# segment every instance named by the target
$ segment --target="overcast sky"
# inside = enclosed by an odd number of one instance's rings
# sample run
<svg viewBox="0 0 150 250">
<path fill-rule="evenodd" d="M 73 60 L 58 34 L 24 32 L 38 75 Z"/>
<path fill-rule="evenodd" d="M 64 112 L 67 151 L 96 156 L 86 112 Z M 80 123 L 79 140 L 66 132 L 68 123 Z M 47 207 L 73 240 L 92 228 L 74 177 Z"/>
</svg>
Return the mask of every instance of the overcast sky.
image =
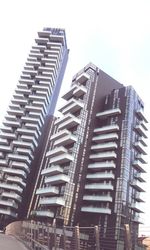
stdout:
<svg viewBox="0 0 150 250">
<path fill-rule="evenodd" d="M 0 85 L 1 89 L 0 94 L 0 124 L 2 120 L 13 92 L 25 63 L 31 47 L 34 43 L 34 39 L 38 31 L 43 29 L 43 27 L 56 27 L 65 28 L 66 32 L 68 47 L 70 49 L 68 65 L 63 83 L 62 91 L 66 90 L 70 84 L 73 75 L 91 61 L 104 71 L 126 86 L 131 84 L 145 103 L 145 111 L 146 117 L 150 120 L 150 61 L 150 1 L 148 0 L 94 0 L 78 0 L 74 1 L 68 0 L 6 0 L 0 2 L 0 32 L 1 36 L 0 43 L 0 59 L 1 81 Z M 150 183 L 147 182 L 146 190 L 147 190 L 145 209 L 146 213 L 145 218 L 145 226 L 150 226 L 147 219 L 149 214 L 150 202 Z M 149 165 L 147 165 L 148 174 L 146 179 L 150 179 Z"/>
</svg>

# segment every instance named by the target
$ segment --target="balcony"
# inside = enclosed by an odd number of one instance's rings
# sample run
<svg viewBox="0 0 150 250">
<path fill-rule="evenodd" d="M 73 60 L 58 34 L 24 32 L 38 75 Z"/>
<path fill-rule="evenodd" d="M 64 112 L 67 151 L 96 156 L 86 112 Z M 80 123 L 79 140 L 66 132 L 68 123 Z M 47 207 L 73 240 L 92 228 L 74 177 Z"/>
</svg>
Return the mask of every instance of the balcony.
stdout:
<svg viewBox="0 0 150 250">
<path fill-rule="evenodd" d="M 30 161 L 28 156 L 21 155 L 17 154 L 8 154 L 8 158 L 12 160 L 21 161 L 26 162 L 24 163 L 30 164 L 31 161 Z"/>
<path fill-rule="evenodd" d="M 0 206 L 11 207 L 15 208 L 16 210 L 18 207 L 18 206 L 15 201 L 11 200 L 13 201 L 4 200 L 0 199 Z"/>
<path fill-rule="evenodd" d="M 70 177 L 64 174 L 61 174 L 57 175 L 45 178 L 45 182 L 46 184 L 49 183 L 52 185 L 56 185 L 68 183 L 70 179 Z"/>
<path fill-rule="evenodd" d="M 40 205 L 57 206 L 65 206 L 65 202 L 63 198 L 61 197 L 52 197 L 50 198 L 41 198 L 39 202 Z"/>
<path fill-rule="evenodd" d="M 7 179 L 8 182 L 16 183 L 17 184 L 24 188 L 26 185 L 26 183 L 22 180 L 24 179 L 14 176 L 8 176 Z"/>
<path fill-rule="evenodd" d="M 118 138 L 118 134 L 116 133 L 107 133 L 109 134 L 98 135 L 93 137 L 92 140 L 93 141 L 95 141 L 97 143 L 111 141 L 119 139 Z"/>
<path fill-rule="evenodd" d="M 147 138 L 146 132 L 142 125 L 143 124 L 139 124 L 135 126 L 135 130 L 141 135 L 139 136 L 144 136 L 142 137 Z"/>
<path fill-rule="evenodd" d="M 6 139 L 0 138 L 0 145 L 8 145 L 8 140 Z"/>
<path fill-rule="evenodd" d="M 83 85 L 74 84 L 73 85 L 70 89 L 70 90 L 65 93 L 62 97 L 63 99 L 68 100 L 72 97 L 74 96 L 78 98 L 83 95 L 87 93 L 87 91 L 86 87 L 82 86 Z"/>
<path fill-rule="evenodd" d="M 141 192 L 145 192 L 142 185 L 140 181 L 136 180 L 134 180 L 129 184 L 138 191 Z"/>
<path fill-rule="evenodd" d="M 139 216 L 135 216 L 131 218 L 131 221 L 139 224 L 143 224 L 143 221 L 141 217 Z"/>
<path fill-rule="evenodd" d="M 134 167 L 140 171 L 140 172 L 145 173 L 146 172 L 144 168 L 144 165 L 138 160 L 136 160 L 132 163 L 133 167 Z"/>
<path fill-rule="evenodd" d="M 50 187 L 45 187 L 37 189 L 36 194 L 37 195 L 44 196 L 48 196 L 46 195 L 50 196 L 53 195 L 51 196 L 56 195 L 60 194 L 59 193 L 59 189 L 57 187 L 53 186 L 48 186 Z"/>
<path fill-rule="evenodd" d="M 38 211 L 38 210 L 34 211 L 32 213 L 33 216 L 41 217 L 45 217 L 52 218 L 54 217 L 54 213 L 50 211 L 46 210 L 47 211 L 41 210 Z"/>
<path fill-rule="evenodd" d="M 84 103 L 80 101 L 73 98 L 72 98 L 64 105 L 63 106 L 63 107 L 58 110 L 64 114 L 64 115 L 68 113 L 74 113 L 80 110 L 84 107 Z"/>
<path fill-rule="evenodd" d="M 138 140 L 143 146 L 147 147 L 147 143 L 145 142 L 145 138 L 141 136 L 141 137 L 138 138 Z"/>
<path fill-rule="evenodd" d="M 105 126 L 98 128 L 94 129 L 94 133 L 99 134 L 104 134 L 102 133 L 106 134 L 107 133 L 119 131 L 119 126 L 116 124 L 112 124 L 110 125 Z"/>
<path fill-rule="evenodd" d="M 46 157 L 50 157 L 59 156 L 59 155 L 67 153 L 68 150 L 62 146 L 58 147 L 57 147 L 51 150 L 46 153 Z"/>
<path fill-rule="evenodd" d="M 15 121 L 8 121 L 6 120 L 2 123 L 6 126 L 16 127 L 20 127 L 21 126 L 19 122 Z"/>
<path fill-rule="evenodd" d="M 113 142 L 108 142 L 110 143 L 104 143 L 98 144 L 91 146 L 91 150 L 98 152 L 104 151 L 107 150 L 117 149 L 118 146 L 117 143 Z"/>
<path fill-rule="evenodd" d="M 116 159 L 117 157 L 116 153 L 114 151 L 110 151 L 108 152 L 93 154 L 91 154 L 89 158 L 94 161 L 104 160 L 111 159 Z"/>
<path fill-rule="evenodd" d="M 0 214 L 2 214 L 10 216 L 14 218 L 17 218 L 17 214 L 13 212 L 9 209 L 4 209 L 0 208 Z"/>
<path fill-rule="evenodd" d="M 15 168 L 24 170 L 23 173 L 24 171 L 28 173 L 30 172 L 30 170 L 27 164 L 22 162 L 13 161 L 11 165 L 14 170 Z M 16 171 L 18 171 L 17 169 Z"/>
<path fill-rule="evenodd" d="M 81 210 L 82 212 L 91 213 L 106 214 L 111 214 L 111 209 L 110 209 L 106 207 L 99 207 L 89 206 L 85 206 L 81 208 Z"/>
<path fill-rule="evenodd" d="M 85 185 L 85 189 L 90 190 L 113 190 L 114 189 L 112 184 L 106 183 L 93 183 L 91 184 L 87 184 Z"/>
<path fill-rule="evenodd" d="M 74 160 L 74 157 L 71 155 L 67 153 L 63 154 L 62 155 L 51 158 L 50 159 L 49 163 L 52 164 L 61 164 L 70 162 Z"/>
<path fill-rule="evenodd" d="M 135 148 L 142 154 L 147 155 L 147 153 L 145 151 L 143 144 L 139 141 L 138 141 L 134 143 Z"/>
<path fill-rule="evenodd" d="M 76 81 L 80 83 L 81 84 L 87 83 L 85 82 L 90 79 L 90 75 L 85 72 L 84 72 L 82 73 L 81 74 L 77 76 Z"/>
<path fill-rule="evenodd" d="M 55 125 L 58 125 L 59 127 L 59 129 L 69 129 L 74 127 L 75 126 L 79 125 L 81 123 L 80 119 L 71 114 L 68 114 L 64 116 L 63 117 L 58 119 L 55 121 Z"/>
<path fill-rule="evenodd" d="M 100 171 L 100 173 L 96 172 L 98 173 L 87 174 L 86 179 L 94 180 L 109 179 L 115 179 L 115 175 L 113 173 L 105 172 L 101 173 Z"/>
<path fill-rule="evenodd" d="M 136 157 L 136 159 L 140 161 L 141 163 L 146 164 L 147 163 L 145 159 L 143 158 L 143 154 L 138 154 Z"/>
<path fill-rule="evenodd" d="M 62 168 L 58 165 L 53 165 L 55 166 L 51 165 L 51 167 L 49 167 L 45 169 L 44 168 L 41 172 L 41 175 L 51 176 L 56 175 L 62 173 L 63 173 L 63 168 Z"/>
<path fill-rule="evenodd" d="M 34 146 L 31 144 L 33 143 L 21 141 L 15 140 L 12 142 L 14 146 L 18 146 L 21 147 L 19 146 L 26 148 L 30 148 L 28 149 L 34 150 Z"/>
<path fill-rule="evenodd" d="M 138 213 L 143 213 L 143 209 L 140 205 L 139 203 L 132 203 L 131 205 L 131 209 Z"/>
<path fill-rule="evenodd" d="M 38 135 L 36 131 L 30 129 L 20 128 L 16 130 L 18 131 L 17 132 L 24 135 L 28 135 L 27 136 L 31 135 L 35 136 L 36 139 L 38 139 Z"/>
<path fill-rule="evenodd" d="M 143 178 L 141 173 L 137 173 L 133 176 L 141 182 L 145 182 L 145 180 Z"/>
<path fill-rule="evenodd" d="M 20 194 L 24 191 L 23 190 L 20 186 L 12 184 L 2 183 L 0 183 L 0 188 L 9 190 L 17 192 Z"/>
<path fill-rule="evenodd" d="M 3 166 L 8 166 L 8 164 L 7 160 L 3 159 L 0 159 L 0 165 Z"/>
<path fill-rule="evenodd" d="M 5 198 L 17 200 L 15 201 L 20 202 L 22 201 L 22 197 L 15 193 L 11 192 L 4 192 L 6 191 L 2 192 L 1 196 Z"/>
<path fill-rule="evenodd" d="M 113 108 L 115 109 L 106 110 L 102 112 L 97 113 L 96 116 L 98 118 L 102 119 L 106 118 L 110 116 L 116 116 L 121 114 L 121 110 L 118 108 Z"/>
<path fill-rule="evenodd" d="M 105 162 L 93 163 L 92 163 L 88 165 L 88 169 L 89 169 L 93 170 L 98 171 L 102 169 L 115 169 L 116 168 L 116 164 L 112 161 L 103 161 Z"/>
<path fill-rule="evenodd" d="M 142 109 L 140 109 L 136 111 L 137 114 L 140 118 L 141 119 L 145 121 L 147 123 L 148 123 L 147 119 L 146 119 Z"/>
<path fill-rule="evenodd" d="M 12 150 L 11 146 L 8 146 L 0 145 L 0 151 L 5 152 L 12 152 Z"/>
<path fill-rule="evenodd" d="M 21 135 L 21 139 L 25 141 L 33 143 L 36 148 L 38 144 L 37 145 L 37 141 L 34 137 L 34 136 Z"/>
<path fill-rule="evenodd" d="M 8 167 L 4 168 L 6 167 L 3 167 L 3 172 L 13 175 L 18 176 L 22 176 L 20 177 L 26 178 L 26 173 L 22 170 L 12 168 Z"/>
<path fill-rule="evenodd" d="M 136 201 L 140 202 L 144 202 L 144 201 L 141 197 L 141 192 L 136 192 L 134 197 L 133 197 Z"/>
<path fill-rule="evenodd" d="M 63 145 L 64 146 L 69 145 L 73 143 L 77 142 L 77 137 L 71 133 L 69 133 L 69 134 L 63 137 L 63 135 L 61 138 L 54 141 L 54 146 L 58 146 Z"/>
<path fill-rule="evenodd" d="M 1 138 L 8 139 L 16 139 L 16 134 L 14 133 L 6 133 L 8 132 L 4 133 L 6 132 L 1 132 L 0 134 Z"/>
<path fill-rule="evenodd" d="M 98 201 L 107 202 L 112 202 L 112 197 L 109 195 L 84 195 L 83 198 L 83 200 L 88 201 L 90 201 L 95 202 L 93 201 L 97 202 L 96 201 L 100 202 Z"/>
</svg>

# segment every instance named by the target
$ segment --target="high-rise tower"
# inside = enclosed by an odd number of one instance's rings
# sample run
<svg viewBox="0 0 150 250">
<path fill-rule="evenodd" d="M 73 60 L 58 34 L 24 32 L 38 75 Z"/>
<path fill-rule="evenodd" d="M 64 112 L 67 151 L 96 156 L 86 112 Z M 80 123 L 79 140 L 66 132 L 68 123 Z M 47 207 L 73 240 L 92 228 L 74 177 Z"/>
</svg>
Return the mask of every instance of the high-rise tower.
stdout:
<svg viewBox="0 0 150 250">
<path fill-rule="evenodd" d="M 143 201 L 141 197 L 143 179 L 142 174 L 145 170 L 145 163 L 144 155 L 146 155 L 146 125 L 147 121 L 143 113 L 144 106 L 142 101 L 135 91 L 131 86 L 125 87 L 92 64 L 89 64 L 74 77 L 70 89 L 65 93 L 63 97 L 66 101 L 60 109 L 62 116 L 53 121 L 54 125 L 51 131 L 49 147 L 41 174 L 38 189 L 36 190 L 37 202 L 34 203 L 32 215 L 39 219 L 51 221 L 55 219 L 58 224 L 89 226 L 94 225 L 99 225 L 101 229 L 101 239 L 103 238 L 104 245 L 101 247 L 105 249 L 105 242 L 111 242 L 109 250 L 124 249 L 124 228 L 125 224 L 129 224 L 133 234 L 132 243 L 136 246 L 138 228 L 142 211 L 141 204 Z"/>
<path fill-rule="evenodd" d="M 0 223 L 5 224 L 13 220 L 20 218 L 24 212 L 22 208 L 27 200 L 26 198 L 32 189 L 28 190 L 28 185 L 33 186 L 29 182 L 34 182 L 38 168 L 38 159 L 40 156 L 40 145 L 45 143 L 44 137 L 46 134 L 46 127 L 51 115 L 53 115 L 62 80 L 66 66 L 68 55 L 65 33 L 63 29 L 44 28 L 42 32 L 38 32 L 38 36 L 35 40 L 35 44 L 32 48 L 29 55 L 20 79 L 17 85 L 8 109 L 1 129 L 0 140 Z"/>
</svg>

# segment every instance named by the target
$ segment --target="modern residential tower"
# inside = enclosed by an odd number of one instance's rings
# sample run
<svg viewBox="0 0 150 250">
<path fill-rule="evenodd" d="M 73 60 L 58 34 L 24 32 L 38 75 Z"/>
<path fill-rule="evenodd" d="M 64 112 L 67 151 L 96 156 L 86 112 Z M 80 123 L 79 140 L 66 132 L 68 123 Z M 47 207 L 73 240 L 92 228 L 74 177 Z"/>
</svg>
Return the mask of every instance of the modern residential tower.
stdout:
<svg viewBox="0 0 150 250">
<path fill-rule="evenodd" d="M 55 220 L 57 224 L 88 226 L 96 225 L 100 226 L 101 234 L 104 244 L 101 248 L 107 250 L 105 247 L 105 242 L 111 242 L 109 250 L 123 250 L 124 248 L 124 225 L 129 224 L 133 236 L 132 241 L 134 247 L 137 241 L 138 228 L 142 211 L 141 204 L 143 200 L 140 194 L 144 191 L 141 183 L 144 182 L 142 175 L 145 171 L 145 163 L 144 155 L 146 155 L 146 125 L 147 121 L 143 113 L 144 106 L 142 101 L 135 91 L 131 86 L 125 87 L 92 64 L 88 64 L 86 67 L 73 77 L 71 88 L 62 96 L 66 101 L 60 109 L 62 116 L 52 121 L 53 125 L 49 133 L 50 140 L 48 145 L 49 149 L 46 154 L 36 191 L 36 198 L 33 203 L 31 215 L 38 220 L 44 220 L 51 223 Z"/>
<path fill-rule="evenodd" d="M 18 84 L 17 85 L 4 120 L 0 135 L 0 222 L 1 226 L 13 220 L 22 218 L 25 214 L 25 209 L 32 190 L 32 183 L 34 183 L 38 169 L 38 160 L 41 156 L 41 145 L 44 145 L 46 142 L 44 138 L 46 138 L 47 128 L 51 115 L 53 115 L 67 61 L 68 55 L 68 51 L 66 42 L 65 31 L 62 29 L 44 28 L 43 31 L 39 32 L 34 45 L 31 49 L 26 63 Z"/>
</svg>

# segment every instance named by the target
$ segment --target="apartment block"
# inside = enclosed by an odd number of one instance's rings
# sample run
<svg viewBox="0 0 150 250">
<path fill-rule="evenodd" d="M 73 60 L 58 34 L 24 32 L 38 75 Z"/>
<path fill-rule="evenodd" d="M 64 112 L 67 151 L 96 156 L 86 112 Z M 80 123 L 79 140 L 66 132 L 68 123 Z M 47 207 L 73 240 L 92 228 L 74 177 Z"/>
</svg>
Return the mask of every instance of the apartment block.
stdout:
<svg viewBox="0 0 150 250">
<path fill-rule="evenodd" d="M 68 57 L 68 51 L 66 41 L 65 31 L 62 29 L 45 28 L 39 32 L 34 44 L 31 49 L 20 78 L 15 90 L 7 111 L 0 134 L 0 220 L 1 226 L 18 219 L 22 218 L 25 214 L 26 203 L 32 191 L 32 184 L 34 183 L 38 169 L 38 160 L 41 156 L 41 146 L 46 143 L 45 139 L 50 118 L 53 114 L 61 85 Z"/>
<path fill-rule="evenodd" d="M 124 238 L 125 224 L 129 225 L 132 233 L 132 242 L 133 248 L 137 243 L 138 228 L 141 221 L 140 215 L 144 212 L 141 205 L 144 202 L 142 196 L 144 179 L 143 174 L 146 170 L 146 162 L 145 157 L 146 153 L 147 125 L 147 121 L 144 114 L 144 104 L 132 86 L 124 86 L 112 78 L 97 67 L 90 63 L 74 76 L 70 88 L 63 96 L 65 102 L 60 109 L 61 116 L 53 120 L 53 124 L 49 136 L 48 150 L 45 154 L 45 160 L 40 173 L 37 188 L 36 186 L 34 204 L 31 205 L 32 209 L 30 216 L 35 219 L 45 221 L 51 223 L 55 222 L 59 225 L 71 225 L 89 226 L 96 225 L 100 226 L 102 242 L 102 249 L 105 249 L 105 242 L 111 242 L 110 249 L 117 250 L 124 250 Z"/>
</svg>

